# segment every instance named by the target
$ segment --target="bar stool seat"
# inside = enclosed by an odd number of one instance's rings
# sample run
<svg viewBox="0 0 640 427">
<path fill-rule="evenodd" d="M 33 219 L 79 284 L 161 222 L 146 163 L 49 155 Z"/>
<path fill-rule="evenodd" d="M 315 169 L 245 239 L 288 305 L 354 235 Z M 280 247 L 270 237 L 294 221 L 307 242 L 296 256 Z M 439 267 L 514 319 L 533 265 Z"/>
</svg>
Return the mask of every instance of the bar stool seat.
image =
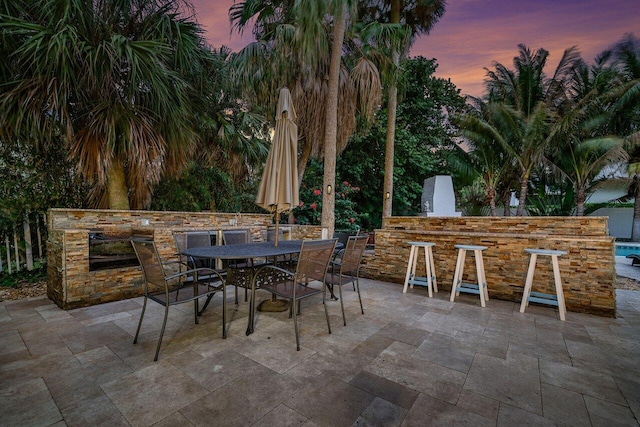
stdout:
<svg viewBox="0 0 640 427">
<path fill-rule="evenodd" d="M 453 302 L 456 295 L 459 295 L 460 292 L 478 294 L 480 297 L 481 306 L 485 308 L 485 301 L 489 299 L 483 260 L 482 251 L 487 249 L 487 246 L 469 245 L 455 245 L 454 247 L 458 250 L 458 254 L 451 292 L 450 301 Z M 467 251 L 473 251 L 475 260 L 477 283 L 462 283 L 465 260 Z"/>
<path fill-rule="evenodd" d="M 433 257 L 432 248 L 436 244 L 431 242 L 408 242 L 411 248 L 407 268 L 403 289 L 403 293 L 406 293 L 409 285 L 413 290 L 414 285 L 427 286 L 429 297 L 433 297 L 433 290 L 438 291 L 436 276 Z M 416 276 L 416 270 L 419 253 L 419 248 L 423 248 L 425 253 L 425 261 L 426 277 Z"/>
<path fill-rule="evenodd" d="M 529 302 L 535 302 L 554 306 L 558 306 L 560 319 L 565 322 L 566 309 L 561 279 L 559 269 L 558 256 L 566 255 L 566 251 L 557 250 L 535 249 L 525 249 L 525 252 L 530 253 L 530 262 L 524 288 L 523 296 L 520 309 L 521 314 L 525 312 L 525 309 Z M 533 279 L 538 255 L 551 257 L 556 295 L 546 293 L 532 292 Z"/>
</svg>

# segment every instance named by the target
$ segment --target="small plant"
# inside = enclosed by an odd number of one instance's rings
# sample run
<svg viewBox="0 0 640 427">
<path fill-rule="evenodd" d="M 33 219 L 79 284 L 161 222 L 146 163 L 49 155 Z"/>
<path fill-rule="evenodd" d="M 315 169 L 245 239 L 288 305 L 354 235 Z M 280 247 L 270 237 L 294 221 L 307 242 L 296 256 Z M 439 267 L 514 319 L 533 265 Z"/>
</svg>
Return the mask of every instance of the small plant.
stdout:
<svg viewBox="0 0 640 427">
<path fill-rule="evenodd" d="M 47 273 L 46 268 L 41 267 L 39 268 L 35 268 L 31 271 L 23 270 L 9 274 L 5 272 L 0 273 L 0 287 L 18 288 L 20 284 L 27 283 L 35 283 L 46 279 Z"/>
</svg>

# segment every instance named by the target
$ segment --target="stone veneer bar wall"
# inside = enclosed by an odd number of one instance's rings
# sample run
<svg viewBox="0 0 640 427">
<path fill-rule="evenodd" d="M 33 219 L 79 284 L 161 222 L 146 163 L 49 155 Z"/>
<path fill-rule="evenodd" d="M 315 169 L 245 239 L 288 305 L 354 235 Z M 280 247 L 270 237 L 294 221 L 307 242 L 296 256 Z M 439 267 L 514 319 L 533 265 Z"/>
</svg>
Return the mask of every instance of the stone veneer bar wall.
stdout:
<svg viewBox="0 0 640 427">
<path fill-rule="evenodd" d="M 383 227 L 375 232 L 375 252 L 366 254 L 362 271 L 363 276 L 403 284 L 409 253 L 408 241 L 430 241 L 436 244 L 433 251 L 437 278 L 440 292 L 450 292 L 457 256 L 456 244 L 469 244 L 488 246 L 483 255 L 490 297 L 512 301 L 521 301 L 530 256 L 524 252 L 524 248 L 554 249 L 567 251 L 567 255 L 559 257 L 559 262 L 567 310 L 615 317 L 615 251 L 614 238 L 608 235 L 607 217 L 460 217 L 456 218 L 432 217 L 390 217 L 383 220 Z M 554 293 L 553 278 L 549 257 L 538 257 L 534 280 L 534 291 Z M 465 269 L 465 282 L 475 282 L 475 267 L 473 255 L 467 255 Z M 425 275 L 422 261 L 418 275 Z M 398 292 L 403 291 L 399 285 Z"/>
<path fill-rule="evenodd" d="M 141 295 L 142 274 L 138 266 L 115 268 L 93 271 L 89 271 L 89 230 L 101 229 L 105 234 L 122 235 L 144 235 L 153 236 L 162 259 L 176 259 L 176 250 L 173 238 L 173 231 L 184 231 L 245 228 L 251 229 L 254 240 L 261 240 L 271 222 L 271 215 L 267 214 L 202 213 L 154 211 L 83 210 L 77 209 L 51 209 L 48 214 L 47 268 L 48 272 L 48 297 L 63 309 L 69 309 L 123 299 Z M 321 238 L 321 227 L 286 225 L 291 231 L 291 239 Z M 149 225 L 142 226 L 142 219 L 149 220 Z M 234 226 L 229 225 L 231 220 L 238 223 Z"/>
</svg>

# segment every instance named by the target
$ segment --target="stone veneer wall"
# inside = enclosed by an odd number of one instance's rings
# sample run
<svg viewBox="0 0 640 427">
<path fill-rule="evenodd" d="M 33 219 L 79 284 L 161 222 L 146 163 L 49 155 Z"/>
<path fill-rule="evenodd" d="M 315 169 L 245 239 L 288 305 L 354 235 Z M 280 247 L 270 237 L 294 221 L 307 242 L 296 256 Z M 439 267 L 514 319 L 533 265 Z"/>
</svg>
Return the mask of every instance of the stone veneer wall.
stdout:
<svg viewBox="0 0 640 427">
<path fill-rule="evenodd" d="M 440 292 L 450 291 L 457 257 L 456 244 L 470 244 L 488 246 L 483 255 L 490 297 L 512 301 L 521 301 L 530 256 L 524 252 L 524 248 L 555 249 L 567 251 L 567 255 L 558 257 L 567 310 L 615 317 L 615 257 L 614 238 L 608 235 L 607 217 L 461 217 L 455 218 L 433 217 L 392 217 L 383 219 L 383 228 L 375 232 L 375 252 L 366 254 L 362 271 L 362 276 L 403 284 L 409 255 L 408 241 L 430 241 L 436 244 L 433 250 L 437 280 Z M 550 257 L 539 255 L 534 278 L 534 291 L 554 293 L 553 280 Z M 473 254 L 467 254 L 465 268 L 465 282 L 475 282 L 475 267 Z M 422 261 L 418 275 L 425 275 Z"/>
<path fill-rule="evenodd" d="M 272 217 L 268 214 L 201 213 L 181 212 L 56 209 L 50 209 L 48 216 L 49 239 L 47 243 L 48 297 L 63 309 L 68 309 L 128 298 L 141 295 L 142 274 L 138 266 L 89 271 L 89 230 L 101 229 L 105 234 L 120 235 L 146 235 L 154 237 L 160 256 L 164 259 L 175 259 L 176 250 L 172 234 L 177 231 L 211 230 L 243 228 L 250 228 L 255 240 L 259 241 L 263 239 Z M 321 227 L 286 225 L 291 230 L 290 234 L 292 239 L 319 238 L 321 234 Z M 149 225 L 142 226 L 142 219 L 149 220 Z M 238 223 L 234 226 L 229 225 L 231 220 Z"/>
</svg>

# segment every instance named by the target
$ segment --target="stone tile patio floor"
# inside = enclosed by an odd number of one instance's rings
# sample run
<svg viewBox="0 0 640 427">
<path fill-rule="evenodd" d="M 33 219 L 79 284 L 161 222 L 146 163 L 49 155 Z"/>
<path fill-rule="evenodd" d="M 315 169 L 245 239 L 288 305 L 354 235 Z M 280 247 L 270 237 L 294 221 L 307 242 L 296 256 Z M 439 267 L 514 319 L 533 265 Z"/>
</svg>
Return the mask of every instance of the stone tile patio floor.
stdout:
<svg viewBox="0 0 640 427">
<path fill-rule="evenodd" d="M 141 343 L 131 343 L 143 300 L 139 298 L 63 312 L 45 297 L 0 303 L 0 426 L 132 426 L 250 425 L 254 426 L 445 425 L 638 425 L 640 406 L 640 291 L 617 291 L 618 318 L 613 319 L 569 312 L 565 323 L 558 320 L 555 308 L 532 305 L 521 315 L 519 304 L 491 299 L 483 310 L 473 295 L 462 295 L 452 304 L 444 290 L 429 299 L 423 287 L 403 294 L 401 285 L 363 279 L 362 288 L 365 315 L 360 315 L 356 292 L 344 287 L 348 326 L 342 325 L 339 302 L 328 302 L 333 333 L 328 335 L 320 298 L 304 302 L 300 320 L 302 349 L 296 352 L 292 320 L 284 313 L 258 313 L 255 334 L 245 336 L 248 304 L 234 305 L 230 287 L 227 340 L 221 339 L 220 298 L 214 300 L 197 326 L 193 324 L 191 304 L 172 307 L 159 362 L 152 361 L 163 309 L 153 302 L 143 324 Z"/>
</svg>

